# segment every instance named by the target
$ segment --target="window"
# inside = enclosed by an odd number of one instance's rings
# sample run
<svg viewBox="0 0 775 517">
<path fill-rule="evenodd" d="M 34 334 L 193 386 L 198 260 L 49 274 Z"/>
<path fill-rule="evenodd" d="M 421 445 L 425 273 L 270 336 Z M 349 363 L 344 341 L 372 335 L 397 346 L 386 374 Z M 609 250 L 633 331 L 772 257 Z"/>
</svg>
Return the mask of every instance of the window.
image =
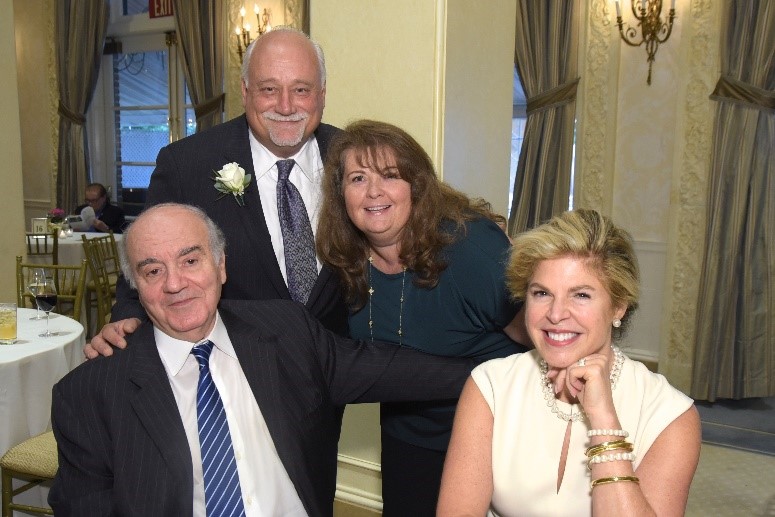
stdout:
<svg viewBox="0 0 775 517">
<path fill-rule="evenodd" d="M 88 115 L 88 121 L 93 180 L 104 183 L 111 191 L 111 197 L 121 205 L 124 197 L 139 198 L 136 206 L 124 206 L 128 213 L 136 213 L 141 207 L 158 152 L 164 145 L 195 132 L 195 118 L 182 71 L 175 42 L 173 17 L 149 19 L 147 0 L 111 0 L 111 22 L 108 29 L 108 37 L 119 43 L 113 47 L 113 53 L 104 56 L 97 88 Z"/>
<path fill-rule="evenodd" d="M 511 155 L 510 174 L 508 207 L 509 215 L 511 210 L 513 197 L 514 187 L 518 163 L 524 135 L 527 118 L 526 111 L 526 97 L 517 72 L 514 66 L 513 75 L 513 95 L 512 118 L 511 143 Z"/>
<path fill-rule="evenodd" d="M 517 169 L 524 135 L 527 118 L 526 111 L 526 97 L 517 72 L 514 66 L 513 79 L 513 95 L 512 118 L 511 147 L 511 161 L 508 205 L 509 215 L 511 210 Z M 575 179 L 575 132 L 574 134 L 573 155 L 571 163 L 570 190 L 568 204 L 569 210 L 572 210 L 574 205 L 573 198 Z"/>
</svg>

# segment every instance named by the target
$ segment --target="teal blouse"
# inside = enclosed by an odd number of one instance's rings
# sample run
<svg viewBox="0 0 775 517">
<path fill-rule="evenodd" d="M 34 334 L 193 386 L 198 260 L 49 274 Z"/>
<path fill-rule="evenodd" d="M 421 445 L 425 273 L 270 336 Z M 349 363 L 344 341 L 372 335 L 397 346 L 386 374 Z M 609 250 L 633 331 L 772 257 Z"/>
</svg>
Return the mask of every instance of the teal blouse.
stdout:
<svg viewBox="0 0 775 517">
<path fill-rule="evenodd" d="M 447 267 L 441 274 L 438 285 L 432 289 L 419 288 L 413 284 L 413 272 L 385 274 L 372 267 L 370 284 L 373 289 L 371 302 L 349 316 L 350 335 L 355 338 L 393 343 L 441 356 L 472 357 L 482 361 L 523 351 L 523 347 L 509 339 L 502 330 L 514 317 L 520 306 L 510 300 L 505 284 L 504 273 L 510 247 L 510 243 L 503 230 L 490 220 L 479 219 L 466 223 L 466 234 L 442 250 Z M 413 445 L 441 451 L 446 450 L 450 436 L 456 401 L 406 403 L 382 403 L 381 408 L 382 432 Z M 368 325 L 370 309 L 373 322 L 373 337 Z M 400 340 L 398 334 L 399 326 L 402 332 Z M 401 304 L 402 289 L 404 300 Z"/>
</svg>

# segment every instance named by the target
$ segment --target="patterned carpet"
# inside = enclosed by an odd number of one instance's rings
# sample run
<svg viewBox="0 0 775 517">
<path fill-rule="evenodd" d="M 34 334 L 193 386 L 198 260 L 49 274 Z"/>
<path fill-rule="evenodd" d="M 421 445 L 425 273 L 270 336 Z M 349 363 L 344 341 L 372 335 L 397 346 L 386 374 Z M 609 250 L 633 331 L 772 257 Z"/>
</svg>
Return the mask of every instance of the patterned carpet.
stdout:
<svg viewBox="0 0 775 517">
<path fill-rule="evenodd" d="M 735 400 L 721 399 L 713 403 L 702 401 L 695 402 L 702 422 L 703 442 L 716 445 L 775 456 L 775 397 Z"/>
</svg>

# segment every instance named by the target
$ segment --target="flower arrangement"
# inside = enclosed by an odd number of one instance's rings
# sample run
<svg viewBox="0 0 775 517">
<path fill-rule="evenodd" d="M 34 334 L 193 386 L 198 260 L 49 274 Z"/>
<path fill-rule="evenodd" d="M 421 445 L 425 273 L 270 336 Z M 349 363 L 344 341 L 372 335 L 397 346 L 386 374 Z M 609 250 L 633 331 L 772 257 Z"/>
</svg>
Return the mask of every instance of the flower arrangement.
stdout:
<svg viewBox="0 0 775 517">
<path fill-rule="evenodd" d="M 231 162 L 223 166 L 223 168 L 216 172 L 214 188 L 223 194 L 219 198 L 229 194 L 233 195 L 236 201 L 239 206 L 244 206 L 244 193 L 246 188 L 250 183 L 251 179 L 251 175 L 246 175 L 244 169 L 235 162 Z"/>
<path fill-rule="evenodd" d="M 60 208 L 53 208 L 47 212 L 47 216 L 50 222 L 55 223 L 61 223 L 65 216 L 65 211 Z"/>
</svg>

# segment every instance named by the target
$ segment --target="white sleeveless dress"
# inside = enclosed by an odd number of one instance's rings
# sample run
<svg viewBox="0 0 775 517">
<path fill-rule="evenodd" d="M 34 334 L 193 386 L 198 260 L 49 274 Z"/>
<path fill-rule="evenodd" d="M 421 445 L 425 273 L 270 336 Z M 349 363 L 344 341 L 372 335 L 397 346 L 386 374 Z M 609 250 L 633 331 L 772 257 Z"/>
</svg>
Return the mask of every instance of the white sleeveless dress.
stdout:
<svg viewBox="0 0 775 517">
<path fill-rule="evenodd" d="M 538 362 L 540 358 L 536 350 L 486 362 L 474 369 L 472 376 L 494 415 L 492 458 L 494 491 L 489 515 L 500 516 L 591 516 L 590 472 L 587 468 L 585 450 L 589 445 L 586 434 L 589 428 L 585 419 L 573 423 L 564 477 L 559 493 L 556 489 L 558 465 L 567 424 L 553 413 L 544 400 Z M 674 420 L 692 406 L 693 400 L 671 386 L 663 376 L 649 371 L 642 363 L 625 358 L 619 380 L 613 392 L 614 404 L 623 429 L 628 431 L 637 457 L 633 465 L 635 469 L 658 435 Z M 567 413 L 572 407 L 558 400 L 558 408 Z"/>
</svg>

